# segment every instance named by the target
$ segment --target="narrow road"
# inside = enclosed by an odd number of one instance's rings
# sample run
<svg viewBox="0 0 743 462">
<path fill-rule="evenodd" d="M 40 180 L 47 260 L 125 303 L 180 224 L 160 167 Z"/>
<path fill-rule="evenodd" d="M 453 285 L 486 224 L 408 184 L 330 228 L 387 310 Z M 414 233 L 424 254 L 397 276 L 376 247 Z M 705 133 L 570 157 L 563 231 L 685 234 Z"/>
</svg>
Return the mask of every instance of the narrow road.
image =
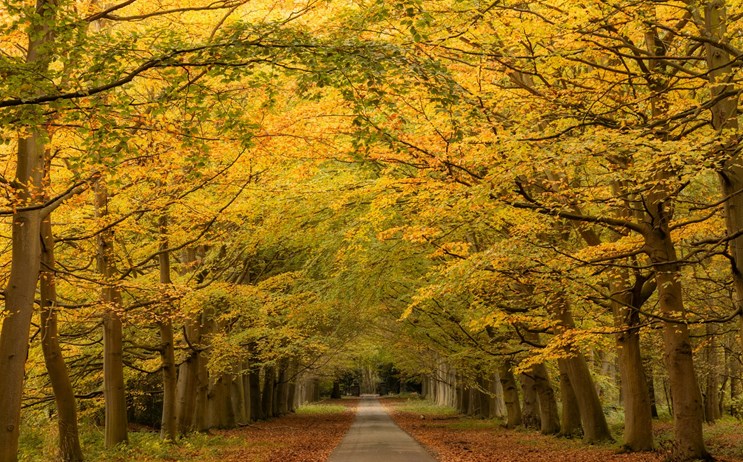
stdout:
<svg viewBox="0 0 743 462">
<path fill-rule="evenodd" d="M 348 432 L 339 445 L 331 454 L 327 462 L 435 462 L 432 456 L 425 451 L 423 447 L 397 426 L 376 398 L 363 397 L 359 403 L 355 420 Z"/>
</svg>

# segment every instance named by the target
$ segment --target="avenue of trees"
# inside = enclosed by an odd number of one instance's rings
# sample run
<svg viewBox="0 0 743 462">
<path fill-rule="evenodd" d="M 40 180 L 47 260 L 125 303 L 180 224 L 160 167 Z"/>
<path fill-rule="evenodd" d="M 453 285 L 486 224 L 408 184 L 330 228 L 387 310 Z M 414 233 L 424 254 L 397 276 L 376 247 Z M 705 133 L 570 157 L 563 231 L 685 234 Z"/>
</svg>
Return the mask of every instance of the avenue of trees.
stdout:
<svg viewBox="0 0 743 462">
<path fill-rule="evenodd" d="M 620 409 L 624 419 L 623 445 L 630 451 L 654 450 L 653 419 L 665 410 L 673 421 L 677 460 L 709 459 L 702 423 L 743 414 L 743 171 L 739 102 L 743 56 L 743 2 L 732 0 L 475 1 L 471 0 L 191 0 L 187 1 L 1 0 L 0 9 L 0 271 L 4 308 L 0 316 L 0 462 L 18 461 L 22 433 L 33 424 L 56 426 L 61 461 L 84 461 L 79 428 L 85 421 L 105 428 L 105 447 L 127 444 L 130 421 L 159 427 L 163 439 L 173 441 L 190 432 L 230 427 L 291 412 L 299 404 L 319 398 L 321 382 L 338 385 L 351 370 L 364 371 L 358 385 L 371 391 L 376 364 L 392 364 L 401 378 L 419 380 L 426 397 L 471 413 L 561 436 L 580 436 L 588 443 L 613 440 L 606 412 Z"/>
</svg>

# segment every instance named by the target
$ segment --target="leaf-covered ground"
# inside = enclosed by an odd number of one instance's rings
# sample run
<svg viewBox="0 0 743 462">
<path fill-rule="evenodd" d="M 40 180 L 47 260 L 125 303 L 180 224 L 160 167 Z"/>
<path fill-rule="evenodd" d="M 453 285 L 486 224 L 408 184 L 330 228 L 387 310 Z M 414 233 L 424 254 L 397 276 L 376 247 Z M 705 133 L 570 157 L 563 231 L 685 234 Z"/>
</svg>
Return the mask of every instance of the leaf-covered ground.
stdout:
<svg viewBox="0 0 743 462">
<path fill-rule="evenodd" d="M 356 400 L 332 400 L 319 405 L 311 405 L 297 413 L 266 422 L 260 422 L 244 428 L 220 432 L 224 436 L 243 439 L 250 444 L 226 448 L 219 453 L 219 461 L 261 462 L 324 462 L 339 443 L 351 425 L 355 414 Z M 344 406 L 345 410 L 339 410 L 337 406 Z"/>
<path fill-rule="evenodd" d="M 195 461 L 204 462 L 324 462 L 339 443 L 353 422 L 357 400 L 327 400 L 322 402 L 301 407 L 297 412 L 267 421 L 256 422 L 238 429 L 213 431 L 208 434 L 194 434 L 174 444 L 163 443 L 156 432 L 130 432 L 130 444 L 110 450 L 88 455 L 87 460 L 113 462 Z M 41 461 L 50 459 L 29 455 L 24 461 Z"/>
<path fill-rule="evenodd" d="M 660 442 L 658 451 L 651 453 L 623 454 L 619 452 L 619 444 L 586 446 L 581 441 L 545 436 L 533 431 L 504 429 L 498 421 L 467 418 L 429 406 L 412 406 L 404 400 L 384 399 L 383 403 L 398 425 L 431 451 L 441 462 L 657 462 L 669 461 L 672 426 L 668 423 L 658 423 L 655 428 L 656 440 Z M 736 422 L 722 422 L 705 428 L 708 447 L 720 462 L 743 462 L 743 426 Z"/>
</svg>

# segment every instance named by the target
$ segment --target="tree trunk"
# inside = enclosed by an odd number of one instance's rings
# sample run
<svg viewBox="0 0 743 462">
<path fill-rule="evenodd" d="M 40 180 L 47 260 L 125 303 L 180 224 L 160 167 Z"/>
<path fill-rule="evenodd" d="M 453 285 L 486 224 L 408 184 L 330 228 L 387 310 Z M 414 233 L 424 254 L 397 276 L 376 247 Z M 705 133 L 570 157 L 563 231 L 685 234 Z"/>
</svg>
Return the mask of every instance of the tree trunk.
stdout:
<svg viewBox="0 0 743 462">
<path fill-rule="evenodd" d="M 733 265 L 734 304 L 739 313 L 741 350 L 743 351 L 743 235 L 738 235 L 743 228 L 743 195 L 739 193 L 743 188 L 743 157 L 739 151 L 738 94 L 732 65 L 735 60 L 726 49 L 716 46 L 715 43 L 728 43 L 726 2 L 722 0 L 709 0 L 704 4 L 705 27 L 705 37 L 710 38 L 705 44 L 708 73 L 712 98 L 717 98 L 725 94 L 729 95 L 721 99 L 711 108 L 712 126 L 722 137 L 720 144 L 725 161 L 719 172 L 722 194 L 725 199 L 725 214 L 727 234 L 736 237 L 728 242 L 729 250 Z"/>
<path fill-rule="evenodd" d="M 704 349 L 706 372 L 705 390 L 704 399 L 704 410 L 705 420 L 709 423 L 713 423 L 721 418 L 720 407 L 720 397 L 719 362 L 718 354 L 717 350 L 718 346 L 717 341 L 717 327 L 711 324 L 706 324 L 707 343 Z"/>
<path fill-rule="evenodd" d="M 341 397 L 340 385 L 340 381 L 336 378 L 333 382 L 332 389 L 330 397 L 332 399 L 340 399 Z"/>
<path fill-rule="evenodd" d="M 514 428 L 522 424 L 522 416 L 516 381 L 511 368 L 512 364 L 510 360 L 506 360 L 501 364 L 499 373 L 502 386 L 507 416 L 506 428 Z"/>
<path fill-rule="evenodd" d="M 541 428 L 539 404 L 537 396 L 536 386 L 536 382 L 531 374 L 522 373 L 519 377 L 521 383 L 523 400 L 522 417 L 523 424 L 526 428 L 539 429 Z"/>
<path fill-rule="evenodd" d="M 626 282 L 628 278 L 624 275 L 620 275 L 620 280 L 613 284 L 612 305 L 616 326 L 619 332 L 616 336 L 616 341 L 619 360 L 619 367 L 621 378 L 621 392 L 624 410 L 624 447 L 633 451 L 651 451 L 654 446 L 652 427 L 652 417 L 648 384 L 642 361 L 640 341 L 640 315 L 639 310 L 642 300 L 639 293 L 644 283 L 643 279 L 637 280 L 633 291 Z"/>
<path fill-rule="evenodd" d="M 41 226 L 41 239 L 42 245 L 40 287 L 40 302 L 41 310 L 40 319 L 41 343 L 46 366 L 54 393 L 58 416 L 59 442 L 61 459 L 65 462 L 78 462 L 84 460 L 79 440 L 78 432 L 76 400 L 59 341 L 56 307 L 55 261 L 54 252 L 55 241 L 52 232 L 51 220 L 48 216 L 43 219 Z"/>
<path fill-rule="evenodd" d="M 209 428 L 208 415 L 209 393 L 209 375 L 207 367 L 208 357 L 205 353 L 199 353 L 196 365 L 197 369 L 196 384 L 196 395 L 193 427 L 200 432 L 206 432 Z M 207 324 L 202 322 L 203 327 Z M 205 317 L 202 313 L 202 319 Z M 202 339 L 204 338 L 202 333 Z"/>
<path fill-rule="evenodd" d="M 729 412 L 731 416 L 739 417 L 739 412 L 734 405 L 740 395 L 741 391 L 741 369 L 740 352 L 738 352 L 736 347 L 737 343 L 737 335 L 731 335 L 728 361 L 730 374 L 730 382 L 729 386 L 730 394 L 729 404 L 730 402 Z"/>
<path fill-rule="evenodd" d="M 262 393 L 262 409 L 263 417 L 267 419 L 274 417 L 273 406 L 275 381 L 275 368 L 272 366 L 266 366 L 264 369 L 264 383 Z"/>
<path fill-rule="evenodd" d="M 696 378 L 685 308 L 683 302 L 680 278 L 680 269 L 674 245 L 667 227 L 662 224 L 668 222 L 665 216 L 653 221 L 661 224 L 654 229 L 646 233 L 645 238 L 650 257 L 655 266 L 660 312 L 663 317 L 664 359 L 669 377 L 673 407 L 674 429 L 676 449 L 675 456 L 681 460 L 706 459 L 710 457 L 706 450 L 702 433 L 703 411 L 700 389 Z"/>
<path fill-rule="evenodd" d="M 177 436 L 176 390 L 177 386 L 177 374 L 175 360 L 173 326 L 171 318 L 172 308 L 165 292 L 172 284 L 171 275 L 170 254 L 168 250 L 167 225 L 167 215 L 163 214 L 160 218 L 160 235 L 161 239 L 159 259 L 160 282 L 164 289 L 163 296 L 166 309 L 158 323 L 161 337 L 160 353 L 161 357 L 163 378 L 163 408 L 161 422 L 161 439 L 175 441 Z"/>
<path fill-rule="evenodd" d="M 245 408 L 244 423 L 249 423 L 252 418 L 251 402 L 252 404 L 251 389 L 249 376 L 250 364 L 247 360 L 244 363 L 244 367 L 242 375 L 242 382 L 243 390 L 245 401 Z"/>
<path fill-rule="evenodd" d="M 560 373 L 560 391 L 562 411 L 561 418 L 561 436 L 570 437 L 576 436 L 582 432 L 580 416 L 577 399 L 569 377 L 567 363 L 566 359 L 561 358 L 557 360 Z"/>
<path fill-rule="evenodd" d="M 626 331 L 618 335 L 617 341 L 619 354 L 623 402 L 625 415 L 624 420 L 625 427 L 624 438 L 624 446 L 634 451 L 647 451 L 652 450 L 654 446 L 652 428 L 652 413 L 648 385 L 648 380 L 644 372 L 640 350 L 639 328 L 626 328 Z"/>
<path fill-rule="evenodd" d="M 176 392 L 176 426 L 180 435 L 184 435 L 195 430 L 194 420 L 196 409 L 197 390 L 198 384 L 199 364 L 201 353 L 195 348 L 200 342 L 200 330 L 198 322 L 188 321 L 184 327 L 183 330 L 187 345 L 189 345 L 188 355 L 186 359 L 179 367 Z"/>
<path fill-rule="evenodd" d="M 282 360 L 279 366 L 278 377 L 276 385 L 276 399 L 275 401 L 276 415 L 280 416 L 288 413 L 288 360 Z"/>
<path fill-rule="evenodd" d="M 535 386 L 539 403 L 540 417 L 540 427 L 541 433 L 546 435 L 560 433 L 560 423 L 554 391 L 551 384 L 547 369 L 544 364 L 538 364 L 533 366 L 531 372 L 535 382 Z"/>
<path fill-rule="evenodd" d="M 607 422 L 587 363 L 583 354 L 568 345 L 567 351 L 570 356 L 564 359 L 565 368 L 575 395 L 581 420 L 585 442 L 590 443 L 613 440 L 611 436 Z M 560 330 L 564 332 L 574 328 L 575 324 L 567 301 L 561 297 L 553 307 L 554 314 L 560 323 Z"/>
<path fill-rule="evenodd" d="M 27 210 L 17 209 L 12 218 L 12 249 L 9 279 L 5 291 L 5 307 L 2 313 L 2 328 L 0 332 L 0 370 L 4 376 L 0 383 L 0 462 L 13 462 L 17 460 L 21 403 L 23 390 L 29 333 L 33 311 L 36 287 L 40 269 L 41 246 L 40 242 L 41 210 Z M 18 139 L 16 172 L 14 185 L 19 207 L 34 205 L 44 194 L 40 189 L 43 178 L 45 146 L 45 137 L 41 129 L 35 127 L 26 137 Z M 56 20 L 56 2 L 49 0 L 37 0 L 36 9 L 28 29 L 29 41 L 26 62 L 35 75 L 45 75 L 53 52 L 50 48 L 54 40 L 51 28 Z"/>
<path fill-rule="evenodd" d="M 250 403 L 251 416 L 251 420 L 256 421 L 261 420 L 264 418 L 262 410 L 262 400 L 260 386 L 260 368 L 251 364 L 249 373 L 250 395 L 251 405 Z"/>
<path fill-rule="evenodd" d="M 232 379 L 230 375 L 226 373 L 222 373 L 217 377 L 212 379 L 209 389 L 208 398 L 208 424 L 210 428 L 228 429 L 235 427 L 235 417 L 231 397 L 232 386 L 231 388 Z"/>
<path fill-rule="evenodd" d="M 647 380 L 648 395 L 650 400 L 651 416 L 654 419 L 659 417 L 657 407 L 657 399 L 655 391 L 654 372 L 651 358 L 642 358 L 643 366 Z"/>
<path fill-rule="evenodd" d="M 120 289 L 114 284 L 115 274 L 115 268 L 113 232 L 110 228 L 98 234 L 98 270 L 103 279 L 102 300 L 105 306 L 103 318 L 104 364 L 105 433 L 105 445 L 107 449 L 128 441 L 127 428 L 127 415 L 123 365 L 122 324 L 119 312 L 122 308 L 122 303 Z M 98 218 L 104 218 L 108 213 L 108 195 L 104 180 L 100 179 L 95 183 L 95 198 L 96 214 Z"/>
</svg>

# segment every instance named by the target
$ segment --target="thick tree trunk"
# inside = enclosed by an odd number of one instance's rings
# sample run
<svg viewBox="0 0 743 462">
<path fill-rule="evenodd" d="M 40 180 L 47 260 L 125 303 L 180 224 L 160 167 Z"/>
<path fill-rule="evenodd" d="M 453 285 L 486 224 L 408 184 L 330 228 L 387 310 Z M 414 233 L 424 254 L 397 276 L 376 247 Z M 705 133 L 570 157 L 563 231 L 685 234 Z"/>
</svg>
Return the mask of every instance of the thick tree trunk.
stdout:
<svg viewBox="0 0 743 462">
<path fill-rule="evenodd" d="M 640 341 L 640 319 L 639 306 L 642 302 L 639 292 L 642 288 L 644 281 L 638 281 L 637 286 L 633 292 L 627 283 L 627 275 L 620 275 L 621 279 L 612 285 L 614 294 L 612 304 L 616 327 L 619 332 L 616 336 L 616 341 L 619 360 L 619 367 L 621 378 L 621 393 L 624 410 L 624 447 L 633 451 L 651 451 L 654 446 L 652 427 L 652 417 L 648 384 L 642 361 Z"/>
<path fill-rule="evenodd" d="M 264 417 L 262 410 L 262 399 L 260 385 L 260 368 L 251 364 L 248 378 L 250 387 L 250 400 L 251 420 L 255 421 L 262 420 Z"/>
<path fill-rule="evenodd" d="M 55 267 L 54 249 L 55 241 L 52 233 L 51 220 L 48 216 L 43 219 L 41 226 L 41 239 L 42 245 L 40 287 L 40 299 L 41 311 L 40 320 L 41 342 L 46 366 L 54 393 L 58 416 L 59 443 L 61 460 L 65 462 L 76 462 L 84 460 L 79 440 L 77 420 L 77 409 L 75 396 L 59 342 L 59 338 L 56 307 L 56 288 L 54 271 Z"/>
<path fill-rule="evenodd" d="M 275 376 L 275 368 L 272 366 L 266 366 L 264 369 L 264 383 L 262 391 L 262 410 L 263 416 L 266 420 L 274 416 L 274 411 L 273 402 L 275 394 L 274 389 L 276 381 Z"/>
<path fill-rule="evenodd" d="M 725 48 L 715 46 L 715 42 L 723 44 L 728 43 L 727 30 L 728 17 L 725 0 L 709 0 L 704 3 L 705 35 L 710 40 L 705 43 L 708 73 L 711 84 L 710 88 L 712 99 L 727 94 L 728 96 L 720 99 L 711 109 L 713 127 L 723 137 L 720 141 L 725 161 L 722 168 L 719 172 L 722 194 L 725 199 L 725 214 L 727 234 L 736 237 L 729 241 L 729 253 L 732 257 L 733 263 L 734 300 L 735 306 L 739 313 L 741 350 L 743 351 L 743 234 L 739 234 L 743 228 L 743 193 L 743 157 L 739 151 L 738 97 L 732 64 L 736 60 Z"/>
<path fill-rule="evenodd" d="M 179 370 L 176 393 L 177 398 L 176 413 L 176 426 L 180 435 L 185 435 L 194 430 L 193 424 L 195 411 L 198 368 L 198 355 L 193 352 L 191 352 L 184 362 L 179 366 Z"/>
<path fill-rule="evenodd" d="M 20 208 L 35 204 L 43 194 L 39 189 L 42 184 L 44 165 L 45 143 L 44 133 L 36 127 L 27 136 L 18 140 L 16 172 L 14 184 L 19 206 L 12 218 L 12 247 L 10 273 L 5 292 L 5 307 L 2 313 L 2 328 L 0 332 L 0 370 L 4 376 L 0 383 L 0 462 L 15 462 L 17 458 L 21 403 L 23 390 L 28 341 L 36 288 L 39 274 L 41 249 L 40 240 L 41 210 L 24 210 Z M 51 29 L 56 19 L 56 2 L 51 0 L 37 0 L 35 12 L 28 31 L 29 41 L 26 62 L 35 75 L 45 75 L 53 51 L 50 49 L 54 39 Z"/>
<path fill-rule="evenodd" d="M 538 364 L 533 366 L 531 372 L 534 379 L 539 404 L 540 416 L 540 430 L 544 435 L 560 433 L 560 420 L 557 408 L 557 404 L 547 369 L 544 364 Z"/>
<path fill-rule="evenodd" d="M 576 436 L 582 432 L 580 416 L 577 399 L 569 377 L 567 364 L 566 360 L 561 358 L 557 360 L 560 373 L 560 391 L 562 411 L 561 416 L 561 436 L 570 437 Z"/>
<path fill-rule="evenodd" d="M 531 374 L 522 373 L 519 377 L 521 383 L 523 400 L 522 415 L 523 424 L 526 428 L 539 429 L 541 428 L 539 404 L 537 396 L 536 385 L 534 378 Z"/>
<path fill-rule="evenodd" d="M 14 214 L 12 228 L 12 259 L 10 276 L 5 292 L 5 307 L 0 340 L 0 368 L 3 372 L 3 380 L 0 380 L 0 462 L 17 460 L 20 414 L 28 340 L 36 288 L 40 265 L 40 213 L 36 212 L 18 212 Z M 39 183 L 29 177 L 37 174 L 32 170 L 41 169 L 43 150 L 42 134 L 37 133 L 28 138 L 19 140 L 19 162 L 17 180 L 19 184 Z"/>
<path fill-rule="evenodd" d="M 567 351 L 570 356 L 564 359 L 565 368 L 575 395 L 581 419 L 584 441 L 588 443 L 613 440 L 606 420 L 600 400 L 587 363 L 583 354 L 573 348 L 568 347 Z M 560 330 L 564 332 L 575 327 L 571 312 L 566 300 L 560 298 L 553 307 L 554 314 L 560 323 Z"/>
<path fill-rule="evenodd" d="M 208 424 L 210 428 L 228 429 L 235 427 L 235 417 L 231 397 L 232 386 L 231 388 L 232 379 L 228 374 L 224 373 L 212 379 L 209 389 L 208 398 Z"/>
<path fill-rule="evenodd" d="M 681 460 L 706 459 L 710 457 L 706 450 L 702 432 L 703 412 L 702 399 L 695 371 L 685 308 L 683 302 L 679 266 L 674 245 L 667 228 L 661 225 L 645 234 L 646 245 L 651 259 L 655 266 L 660 312 L 663 317 L 664 358 L 670 383 L 673 411 L 676 452 L 675 456 Z M 667 223 L 667 220 L 656 220 L 660 223 Z"/>
<path fill-rule="evenodd" d="M 512 364 L 510 360 L 506 360 L 502 364 L 499 371 L 500 379 L 502 385 L 507 417 L 507 422 L 506 424 L 508 428 L 514 428 L 522 424 L 522 416 L 516 381 L 511 368 Z"/>
<path fill-rule="evenodd" d="M 231 396 L 232 410 L 236 424 L 242 424 L 249 421 L 249 410 L 246 401 L 245 387 L 243 385 L 243 376 L 238 374 L 231 382 Z"/>
<path fill-rule="evenodd" d="M 621 383 L 625 417 L 624 446 L 634 451 L 647 451 L 652 450 L 654 445 L 652 430 L 652 413 L 648 385 L 648 380 L 644 372 L 640 350 L 639 331 L 634 328 L 630 328 L 619 335 L 617 340 L 620 363 L 620 369 L 622 378 Z"/>
<path fill-rule="evenodd" d="M 540 431 L 544 434 L 557 434 L 560 430 L 560 423 L 555 396 L 546 366 L 542 363 L 533 365 L 528 375 L 533 379 L 539 405 Z M 540 342 L 539 334 L 526 332 L 525 338 L 535 344 Z"/>
<path fill-rule="evenodd" d="M 98 270 L 103 279 L 102 300 L 105 306 L 103 318 L 104 364 L 105 433 L 105 447 L 110 448 L 128 441 L 127 428 L 127 415 L 123 365 L 122 323 L 120 316 L 122 305 L 120 290 L 114 283 L 115 275 L 115 265 L 113 244 L 113 231 L 109 229 L 100 233 L 98 237 Z M 100 218 L 105 217 L 108 213 L 108 194 L 102 178 L 96 183 L 95 192 L 96 215 Z"/>
</svg>

